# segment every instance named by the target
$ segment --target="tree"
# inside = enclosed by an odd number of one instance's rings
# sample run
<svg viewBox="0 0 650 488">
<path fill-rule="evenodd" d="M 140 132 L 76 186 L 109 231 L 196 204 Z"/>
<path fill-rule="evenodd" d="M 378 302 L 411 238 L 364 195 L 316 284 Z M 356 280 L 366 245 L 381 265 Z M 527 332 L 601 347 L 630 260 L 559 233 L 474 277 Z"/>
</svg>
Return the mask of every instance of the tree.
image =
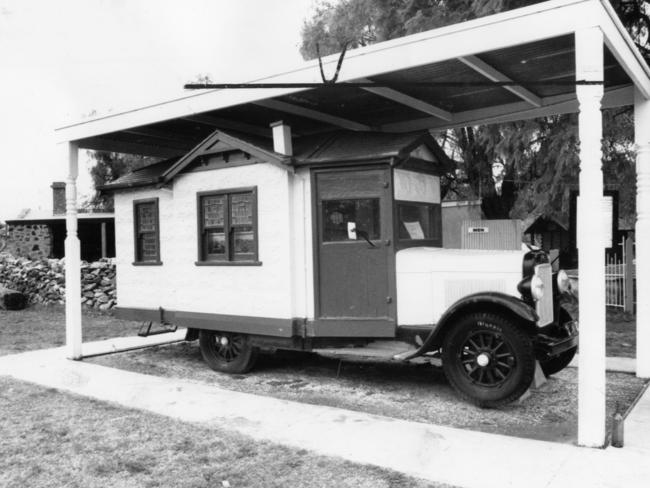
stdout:
<svg viewBox="0 0 650 488">
<path fill-rule="evenodd" d="M 452 191 L 459 182 L 467 182 L 475 194 L 482 195 L 493 186 L 491 167 L 492 162 L 501 160 L 505 165 L 505 180 L 515 192 L 508 209 L 489 204 L 494 195 L 488 195 L 484 210 L 488 218 L 524 218 L 530 214 L 561 217 L 568 214 L 570 186 L 577 184 L 578 170 L 577 117 L 571 114 L 497 125 L 469 127 L 451 130 L 439 135 L 439 139 L 456 157 L 458 168 L 444 178 L 443 192 Z M 344 45 L 357 47 L 536 3 L 540 0 L 385 0 L 343 0 L 336 4 L 322 2 L 313 17 L 303 24 L 301 54 L 307 59 L 316 57 L 317 43 L 322 55 L 340 51 Z M 632 127 L 630 110 L 604 111 L 605 183 L 619 182 L 631 185 L 635 182 L 631 147 Z M 648 38 L 650 26 L 648 1 L 642 0 L 613 0 L 612 4 L 643 54 L 649 57 Z M 634 212 L 633 192 L 621 192 L 626 197 L 620 204 L 621 211 Z"/>
<path fill-rule="evenodd" d="M 113 211 L 113 199 L 111 195 L 102 194 L 96 189 L 100 186 L 115 180 L 127 173 L 158 161 L 158 158 L 103 151 L 88 151 L 88 155 L 96 162 L 90 172 L 95 192 L 84 207 L 89 210 Z"/>
</svg>

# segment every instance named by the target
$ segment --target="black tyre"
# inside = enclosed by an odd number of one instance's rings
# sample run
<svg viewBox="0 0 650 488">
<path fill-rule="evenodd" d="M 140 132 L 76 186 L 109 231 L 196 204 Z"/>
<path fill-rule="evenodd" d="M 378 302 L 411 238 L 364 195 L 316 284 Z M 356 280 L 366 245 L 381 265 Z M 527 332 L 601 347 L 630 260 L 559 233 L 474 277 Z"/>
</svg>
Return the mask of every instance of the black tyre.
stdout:
<svg viewBox="0 0 650 488">
<path fill-rule="evenodd" d="M 205 330 L 201 330 L 199 334 L 199 342 L 202 355 L 207 364 L 215 371 L 236 374 L 240 374 L 248 372 L 255 364 L 258 354 L 258 348 L 251 346 L 248 336 L 241 334 Z"/>
<path fill-rule="evenodd" d="M 540 366 L 546 377 L 550 376 L 559 372 L 569 365 L 575 356 L 577 350 L 577 346 L 564 352 L 557 356 L 545 361 L 540 361 Z M 564 326 L 565 323 L 570 321 L 573 319 L 566 310 L 560 309 L 559 321 L 560 325 L 554 335 L 561 338 L 569 337 L 569 333 Z"/>
<path fill-rule="evenodd" d="M 443 341 L 442 356 L 444 372 L 450 383 L 461 397 L 483 408 L 493 408 L 512 402 L 521 396 L 530 386 L 534 377 L 535 359 L 533 344 L 528 334 L 516 326 L 506 316 L 484 313 L 475 313 L 463 316 L 449 329 Z"/>
</svg>

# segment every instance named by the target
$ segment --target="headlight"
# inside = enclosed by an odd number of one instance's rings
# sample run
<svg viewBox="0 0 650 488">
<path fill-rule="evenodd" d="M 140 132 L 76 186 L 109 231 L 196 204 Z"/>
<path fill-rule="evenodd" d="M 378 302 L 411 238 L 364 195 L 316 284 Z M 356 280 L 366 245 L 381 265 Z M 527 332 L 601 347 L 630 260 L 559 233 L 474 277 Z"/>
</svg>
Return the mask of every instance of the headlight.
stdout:
<svg viewBox="0 0 650 488">
<path fill-rule="evenodd" d="M 558 290 L 561 293 L 569 293 L 571 290 L 571 280 L 567 274 L 564 270 L 560 270 L 557 274 L 557 279 L 556 277 Z"/>
<path fill-rule="evenodd" d="M 544 295 L 544 284 L 542 280 L 539 276 L 535 275 L 531 278 L 530 287 L 530 291 L 532 296 L 534 300 L 539 301 Z"/>
</svg>

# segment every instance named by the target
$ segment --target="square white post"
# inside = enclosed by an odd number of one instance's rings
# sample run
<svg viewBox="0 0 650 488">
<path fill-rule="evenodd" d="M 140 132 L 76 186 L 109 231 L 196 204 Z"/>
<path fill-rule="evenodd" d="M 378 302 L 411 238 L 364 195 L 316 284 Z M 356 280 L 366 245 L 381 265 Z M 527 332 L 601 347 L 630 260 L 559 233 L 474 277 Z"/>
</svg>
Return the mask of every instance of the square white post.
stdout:
<svg viewBox="0 0 650 488">
<path fill-rule="evenodd" d="M 580 165 L 577 234 L 580 296 L 579 305 L 580 336 L 578 382 L 578 443 L 583 446 L 600 447 L 604 445 L 606 434 L 605 323 L 605 252 L 604 248 L 605 230 L 601 212 L 603 196 L 602 149 L 602 123 L 601 102 L 604 90 L 603 82 L 603 34 L 599 28 L 589 28 L 575 33 L 576 80 L 602 82 L 594 85 L 577 85 L 576 90 L 579 103 L 579 119 Z"/>
<path fill-rule="evenodd" d="M 67 358 L 72 359 L 82 359 L 82 331 L 81 308 L 81 271 L 80 242 L 78 238 L 77 199 L 76 181 L 78 174 L 78 147 L 75 142 L 62 143 L 63 157 L 68 168 L 68 176 L 66 182 L 66 228 L 65 251 L 65 263 L 66 295 L 65 304 L 66 326 L 66 338 Z"/>
<path fill-rule="evenodd" d="M 650 277 L 647 273 L 650 273 L 650 100 L 645 99 L 639 91 L 635 89 L 635 108 L 634 112 L 635 128 L 635 138 L 637 153 L 636 161 L 637 187 L 636 209 L 637 217 L 635 229 L 636 247 L 637 312 L 636 317 L 636 335 L 637 339 L 636 352 L 637 376 L 643 378 L 650 378 Z"/>
</svg>

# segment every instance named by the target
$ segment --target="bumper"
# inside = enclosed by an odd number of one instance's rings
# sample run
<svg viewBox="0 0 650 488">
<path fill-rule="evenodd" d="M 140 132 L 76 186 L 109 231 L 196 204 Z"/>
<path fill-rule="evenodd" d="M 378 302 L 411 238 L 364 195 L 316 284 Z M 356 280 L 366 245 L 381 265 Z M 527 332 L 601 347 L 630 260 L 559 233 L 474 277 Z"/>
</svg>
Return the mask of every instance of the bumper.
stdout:
<svg viewBox="0 0 650 488">
<path fill-rule="evenodd" d="M 547 334 L 538 334 L 535 339 L 535 346 L 536 358 L 543 361 L 557 356 L 578 346 L 578 325 L 576 321 L 571 321 L 563 324 L 564 333 L 562 337 L 546 335 Z"/>
</svg>

